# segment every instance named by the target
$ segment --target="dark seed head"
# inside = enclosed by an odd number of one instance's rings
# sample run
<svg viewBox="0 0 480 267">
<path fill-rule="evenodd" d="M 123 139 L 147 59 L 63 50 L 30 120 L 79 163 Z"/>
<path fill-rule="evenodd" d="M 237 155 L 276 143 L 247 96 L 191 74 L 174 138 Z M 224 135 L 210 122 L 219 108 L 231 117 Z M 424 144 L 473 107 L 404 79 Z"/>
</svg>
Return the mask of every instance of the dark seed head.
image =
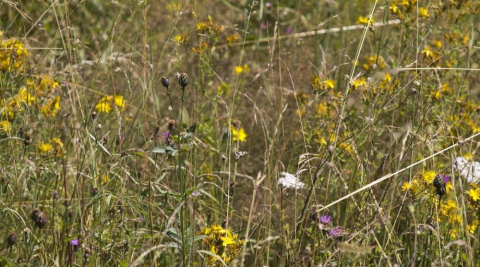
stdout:
<svg viewBox="0 0 480 267">
<path fill-rule="evenodd" d="M 182 88 L 186 87 L 190 82 L 188 75 L 186 73 L 183 73 L 179 74 L 179 83 L 181 87 L 182 85 Z"/>
<path fill-rule="evenodd" d="M 174 129 L 175 129 L 175 120 L 171 119 L 173 120 L 169 120 L 168 123 L 168 130 L 171 131 Z"/>
<path fill-rule="evenodd" d="M 84 258 L 86 259 L 90 257 L 91 255 L 91 249 L 87 247 L 85 247 L 84 252 Z"/>
<path fill-rule="evenodd" d="M 97 116 L 98 115 L 96 111 L 94 111 L 91 113 L 91 117 L 93 121 Z"/>
<path fill-rule="evenodd" d="M 164 77 L 162 77 L 161 80 L 162 85 L 166 88 L 168 89 L 168 88 L 170 84 L 170 82 L 168 78 Z"/>
<path fill-rule="evenodd" d="M 436 189 L 437 194 L 441 197 L 441 196 L 446 195 L 446 187 L 445 182 L 442 176 L 440 175 L 438 175 L 434 178 L 433 185 Z"/>
<path fill-rule="evenodd" d="M 16 244 L 17 240 L 17 236 L 13 233 L 10 233 L 7 238 L 7 241 L 8 245 L 12 246 Z"/>
<path fill-rule="evenodd" d="M 37 227 L 41 228 L 45 226 L 48 222 L 48 220 L 44 213 L 41 211 L 37 209 L 35 209 L 32 211 L 31 218 L 34 222 Z"/>
</svg>

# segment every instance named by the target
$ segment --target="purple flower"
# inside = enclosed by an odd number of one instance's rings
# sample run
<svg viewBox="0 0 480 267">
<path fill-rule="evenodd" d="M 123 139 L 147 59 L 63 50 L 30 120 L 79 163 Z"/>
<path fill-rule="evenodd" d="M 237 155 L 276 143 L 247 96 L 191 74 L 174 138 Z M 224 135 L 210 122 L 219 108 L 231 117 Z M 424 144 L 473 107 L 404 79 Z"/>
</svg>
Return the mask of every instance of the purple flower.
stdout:
<svg viewBox="0 0 480 267">
<path fill-rule="evenodd" d="M 293 31 L 293 29 L 289 26 L 285 29 L 285 33 L 288 34 L 292 33 Z"/>
<path fill-rule="evenodd" d="M 449 182 L 451 179 L 449 176 L 445 175 L 443 175 L 442 179 L 443 177 L 443 181 L 445 184 Z"/>
<path fill-rule="evenodd" d="M 161 135 L 163 137 L 161 138 L 168 139 L 170 135 L 170 133 L 171 132 L 167 131 Z"/>
<path fill-rule="evenodd" d="M 267 26 L 263 23 L 260 24 L 260 29 L 267 29 Z"/>
<path fill-rule="evenodd" d="M 201 192 L 197 190 L 195 192 L 194 190 L 191 194 L 192 197 L 197 197 L 201 195 Z"/>
<path fill-rule="evenodd" d="M 269 2 L 266 2 L 265 5 L 268 9 L 269 8 L 273 5 Z"/>
<path fill-rule="evenodd" d="M 344 229 L 340 226 L 338 226 L 336 227 L 331 229 L 329 233 L 329 236 L 332 237 L 336 237 L 340 235 L 341 235 L 341 234 L 343 230 Z"/>
<path fill-rule="evenodd" d="M 79 244 L 79 240 L 77 238 L 73 238 L 75 239 L 70 240 L 69 244 L 74 247 L 78 246 Z"/>
<path fill-rule="evenodd" d="M 331 223 L 333 218 L 331 217 L 333 216 L 327 215 L 323 215 L 319 217 L 319 219 L 320 223 L 325 224 L 329 224 Z"/>
</svg>

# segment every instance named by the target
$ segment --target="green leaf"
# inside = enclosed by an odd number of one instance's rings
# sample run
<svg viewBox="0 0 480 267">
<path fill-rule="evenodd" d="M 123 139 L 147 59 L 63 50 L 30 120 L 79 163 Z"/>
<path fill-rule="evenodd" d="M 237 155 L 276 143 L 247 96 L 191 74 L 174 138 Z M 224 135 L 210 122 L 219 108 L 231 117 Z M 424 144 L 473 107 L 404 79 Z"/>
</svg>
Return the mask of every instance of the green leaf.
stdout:
<svg viewBox="0 0 480 267">
<path fill-rule="evenodd" d="M 170 146 L 160 146 L 162 147 L 157 147 L 152 149 L 153 154 L 154 153 L 165 154 L 175 156 L 178 154 L 178 150 L 173 148 Z"/>
<path fill-rule="evenodd" d="M 197 250 L 198 253 L 208 254 L 209 255 L 216 258 L 217 259 L 223 264 L 223 266 L 227 267 L 227 265 L 218 255 L 213 253 L 209 251 L 203 250 Z"/>
</svg>

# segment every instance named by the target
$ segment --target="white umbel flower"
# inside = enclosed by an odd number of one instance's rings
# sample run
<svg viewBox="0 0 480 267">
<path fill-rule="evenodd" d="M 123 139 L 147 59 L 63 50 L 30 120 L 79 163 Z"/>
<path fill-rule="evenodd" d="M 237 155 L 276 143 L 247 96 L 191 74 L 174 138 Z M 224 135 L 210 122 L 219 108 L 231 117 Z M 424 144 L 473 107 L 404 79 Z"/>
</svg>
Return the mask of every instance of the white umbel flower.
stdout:
<svg viewBox="0 0 480 267">
<path fill-rule="evenodd" d="M 277 183 L 285 188 L 291 188 L 300 189 L 304 187 L 305 185 L 304 183 L 299 180 L 299 178 L 291 174 L 285 172 L 281 172 L 280 175 L 280 177 Z"/>
<path fill-rule="evenodd" d="M 458 157 L 456 158 L 455 158 L 452 165 L 454 170 L 458 172 L 460 176 L 464 177 L 469 183 L 475 182 L 475 183 L 479 182 L 480 178 L 480 162 L 475 161 L 473 162 L 469 162 L 463 157 Z"/>
</svg>

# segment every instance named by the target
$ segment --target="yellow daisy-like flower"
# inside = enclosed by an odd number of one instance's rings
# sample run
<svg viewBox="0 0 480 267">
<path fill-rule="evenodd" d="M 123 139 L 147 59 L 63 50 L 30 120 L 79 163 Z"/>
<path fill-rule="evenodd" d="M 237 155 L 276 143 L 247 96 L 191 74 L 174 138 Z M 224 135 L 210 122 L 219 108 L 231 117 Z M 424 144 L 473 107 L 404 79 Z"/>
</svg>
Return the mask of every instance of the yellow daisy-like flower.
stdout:
<svg viewBox="0 0 480 267">
<path fill-rule="evenodd" d="M 56 97 L 50 100 L 45 104 L 40 107 L 40 111 L 46 115 L 48 117 L 55 117 L 57 113 L 60 109 L 60 96 L 56 96 Z"/>
<path fill-rule="evenodd" d="M 361 77 L 360 79 L 355 79 L 357 80 L 352 81 L 351 85 L 353 90 L 357 90 L 358 89 L 367 87 L 368 85 L 366 81 L 365 77 Z"/>
<path fill-rule="evenodd" d="M 323 83 L 324 87 L 328 89 L 334 89 L 336 82 L 330 79 L 326 79 L 328 80 L 324 80 Z"/>
<path fill-rule="evenodd" d="M 237 75 L 243 72 L 244 70 L 242 66 L 235 66 L 234 71 Z"/>
<path fill-rule="evenodd" d="M 42 144 L 38 144 L 37 147 L 40 153 L 43 154 L 47 154 L 53 151 L 53 146 L 49 143 L 40 143 Z"/>
<path fill-rule="evenodd" d="M 12 126 L 11 122 L 4 120 L 5 121 L 0 121 L 0 133 L 2 133 L 6 134 L 12 131 Z"/>
<path fill-rule="evenodd" d="M 232 138 L 233 141 L 236 141 L 245 142 L 245 141 L 248 136 L 245 132 L 243 128 L 241 128 L 238 130 L 233 126 L 231 126 Z"/>
<path fill-rule="evenodd" d="M 202 32 L 204 32 L 207 28 L 207 24 L 204 22 L 198 22 L 196 25 L 196 27 L 197 31 Z"/>
<path fill-rule="evenodd" d="M 108 102 L 99 102 L 95 107 L 95 109 L 99 112 L 109 113 L 110 112 L 112 108 L 111 109 L 111 104 Z"/>
<path fill-rule="evenodd" d="M 373 17 L 365 17 L 361 16 L 358 19 L 358 21 L 360 24 L 364 24 L 368 26 L 369 26 L 373 25 L 374 19 Z"/>
<path fill-rule="evenodd" d="M 184 40 L 182 36 L 183 35 L 177 35 L 173 37 L 173 41 L 178 44 L 180 44 L 184 42 Z"/>
<path fill-rule="evenodd" d="M 114 97 L 114 101 L 117 106 L 121 108 L 122 112 L 125 108 L 125 101 L 123 97 L 124 96 L 119 95 L 115 95 Z"/>
<path fill-rule="evenodd" d="M 467 190 L 467 195 L 471 197 L 472 200 L 476 202 L 476 201 L 480 199 L 480 192 L 479 188 L 475 188 L 474 190 L 473 188 L 468 191 Z"/>
<path fill-rule="evenodd" d="M 427 183 L 430 184 L 432 183 L 436 175 L 437 174 L 433 171 L 426 171 L 426 172 L 424 171 L 422 175 L 423 180 Z"/>
<path fill-rule="evenodd" d="M 428 10 L 426 8 L 422 7 L 420 7 L 419 10 L 419 16 L 425 18 L 429 18 L 430 15 L 429 14 Z"/>
<path fill-rule="evenodd" d="M 403 182 L 402 189 L 400 190 L 405 191 L 409 190 L 413 187 L 412 186 L 409 182 L 405 182 L 404 184 Z"/>
<path fill-rule="evenodd" d="M 101 112 L 108 113 L 110 112 L 112 108 L 111 105 L 112 96 L 107 95 L 100 99 L 99 101 L 95 107 L 95 110 L 97 110 L 97 112 Z"/>
<path fill-rule="evenodd" d="M 424 50 L 421 51 L 422 54 L 427 58 L 434 58 L 434 52 L 432 51 L 431 50 L 429 46 L 426 46 Z"/>
<path fill-rule="evenodd" d="M 477 227 L 478 229 L 479 224 L 479 220 L 475 219 L 472 223 L 467 225 L 467 229 L 471 234 L 475 234 Z"/>
</svg>

